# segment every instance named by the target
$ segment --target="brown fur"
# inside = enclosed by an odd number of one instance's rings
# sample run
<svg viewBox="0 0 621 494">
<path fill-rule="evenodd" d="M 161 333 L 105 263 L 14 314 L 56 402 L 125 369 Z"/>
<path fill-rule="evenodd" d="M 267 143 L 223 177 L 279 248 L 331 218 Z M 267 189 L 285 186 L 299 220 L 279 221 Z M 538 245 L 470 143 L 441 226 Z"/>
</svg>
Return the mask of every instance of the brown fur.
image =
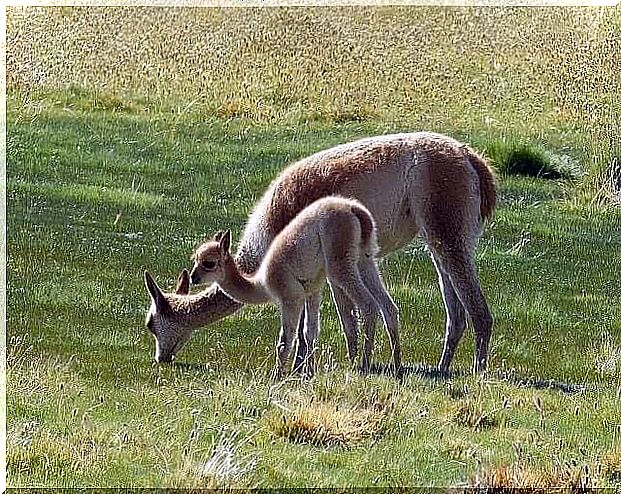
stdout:
<svg viewBox="0 0 621 494">
<path fill-rule="evenodd" d="M 491 332 L 492 318 L 480 287 L 474 263 L 474 251 L 485 220 L 491 216 L 497 198 L 493 173 L 483 158 L 463 143 L 439 134 L 420 132 L 373 137 L 334 147 L 298 161 L 282 171 L 262 197 L 249 219 L 239 244 L 235 260 L 241 272 L 250 274 L 256 271 L 274 238 L 302 209 L 321 197 L 333 194 L 356 199 L 368 209 L 376 222 L 380 257 L 408 245 L 415 236 L 420 235 L 428 247 L 438 274 L 447 315 L 445 343 L 440 364 L 441 370 L 447 370 L 464 329 L 467 315 L 472 321 L 476 337 L 475 370 L 484 370 L 487 364 L 488 348 Z M 225 302 L 221 292 L 214 292 L 209 313 L 200 318 L 202 322 L 212 322 L 242 307 L 234 302 Z M 351 314 L 352 306 L 337 286 L 332 291 L 343 326 L 355 324 Z"/>
<path fill-rule="evenodd" d="M 481 205 L 480 209 L 482 218 L 486 220 L 490 218 L 496 206 L 496 180 L 493 171 L 482 156 L 477 153 L 468 146 L 464 146 L 465 150 L 468 155 L 470 163 L 474 168 L 478 175 L 479 179 L 479 185 L 481 201 Z"/>
<path fill-rule="evenodd" d="M 310 158 L 293 165 L 284 172 L 277 180 L 276 192 L 268 210 L 268 223 L 274 236 L 281 231 L 303 208 L 322 197 L 337 194 L 344 189 L 361 174 L 373 174 L 386 161 L 395 156 L 393 150 L 380 148 L 367 149 L 360 153 L 346 153 L 314 160 Z M 307 186 L 312 183 L 312 187 Z"/>
<path fill-rule="evenodd" d="M 233 298 L 247 304 L 258 304 L 272 301 L 280 307 L 282 324 L 281 328 L 276 375 L 282 376 L 302 310 L 305 305 L 307 313 L 303 334 L 307 347 L 307 352 L 303 359 L 303 372 L 311 376 L 314 372 L 313 354 L 315 350 L 314 343 L 318 334 L 319 302 L 326 279 L 343 290 L 358 309 L 365 323 L 365 348 L 362 365 L 364 372 L 369 370 L 374 337 L 374 325 L 378 313 L 382 313 L 391 343 L 394 369 L 398 374 L 400 367 L 400 348 L 398 330 L 398 311 L 382 282 L 374 259 L 377 252 L 376 229 L 371 213 L 357 201 L 335 196 L 328 196 L 318 200 L 301 211 L 274 239 L 259 268 L 254 275 L 243 275 L 230 253 L 230 232 L 215 235 L 213 239 L 200 245 L 193 256 L 194 264 L 191 275 L 192 282 L 216 283 Z M 357 332 L 348 326 L 346 336 L 351 360 L 355 358 Z"/>
<path fill-rule="evenodd" d="M 437 184 L 429 191 L 433 197 L 423 198 L 427 204 L 420 204 L 421 210 L 428 205 L 433 209 L 460 210 L 464 194 L 476 194 L 480 200 L 479 212 L 482 221 L 491 217 L 496 201 L 496 190 L 493 172 L 483 158 L 466 145 L 434 134 L 415 134 L 416 140 L 409 139 L 410 134 L 404 134 L 398 146 L 393 142 L 378 142 L 370 146 L 367 140 L 358 141 L 358 146 L 339 146 L 303 159 L 284 170 L 270 186 L 270 200 L 263 205 L 263 224 L 267 227 L 271 239 L 307 205 L 322 197 L 333 194 L 357 198 L 367 205 L 358 194 L 358 184 L 362 177 L 377 176 L 379 182 L 386 168 L 401 162 L 405 163 L 413 157 L 432 165 L 424 171 L 429 174 L 428 181 Z M 380 227 L 379 240 L 383 253 L 389 252 L 407 243 L 416 232 L 403 233 L 408 239 L 387 238 L 384 229 Z M 240 248 L 240 267 L 246 272 L 253 272 L 259 262 L 247 262 L 244 255 L 247 249 L 243 238 Z M 453 217 L 444 216 L 449 231 L 455 218 L 453 213 Z M 413 206 L 406 201 L 403 205 L 403 215 Z M 469 165 L 475 172 L 475 178 L 470 172 Z M 370 208 L 375 218 L 378 212 Z M 478 188 L 469 190 L 473 185 Z"/>
</svg>

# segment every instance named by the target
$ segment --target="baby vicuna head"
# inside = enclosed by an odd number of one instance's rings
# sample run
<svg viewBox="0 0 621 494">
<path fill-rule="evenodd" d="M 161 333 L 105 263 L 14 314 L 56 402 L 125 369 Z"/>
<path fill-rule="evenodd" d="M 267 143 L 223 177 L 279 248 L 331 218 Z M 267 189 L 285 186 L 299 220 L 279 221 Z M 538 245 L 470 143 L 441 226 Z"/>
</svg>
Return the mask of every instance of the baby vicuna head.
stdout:
<svg viewBox="0 0 621 494">
<path fill-rule="evenodd" d="M 225 276 L 227 264 L 234 262 L 230 252 L 231 240 L 231 231 L 218 231 L 212 239 L 199 246 L 193 256 L 194 266 L 190 274 L 192 284 L 209 284 L 221 282 Z"/>
</svg>

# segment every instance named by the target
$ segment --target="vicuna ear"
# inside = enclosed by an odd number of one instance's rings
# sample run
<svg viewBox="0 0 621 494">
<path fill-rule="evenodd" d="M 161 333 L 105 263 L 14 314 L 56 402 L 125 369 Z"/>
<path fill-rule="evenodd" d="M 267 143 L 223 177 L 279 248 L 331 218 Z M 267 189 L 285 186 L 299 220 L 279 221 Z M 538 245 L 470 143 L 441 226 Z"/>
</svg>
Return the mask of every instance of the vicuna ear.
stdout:
<svg viewBox="0 0 621 494">
<path fill-rule="evenodd" d="M 225 256 L 229 255 L 230 251 L 231 243 L 231 232 L 230 230 L 226 230 L 223 234 L 219 241 L 219 248 L 221 255 Z"/>
<path fill-rule="evenodd" d="M 225 233 L 225 231 L 221 230 L 217 232 L 216 232 L 213 238 L 216 242 L 220 242 L 220 241 L 222 237 Z"/>
<path fill-rule="evenodd" d="M 145 270 L 144 277 L 145 281 L 145 285 L 150 294 L 152 299 L 155 303 L 158 310 L 159 310 L 167 306 L 168 304 L 162 292 L 154 280 L 149 273 Z"/>
<path fill-rule="evenodd" d="M 180 275 L 179 275 L 175 289 L 175 293 L 181 295 L 188 295 L 189 293 L 190 278 L 187 269 L 184 268 Z"/>
</svg>

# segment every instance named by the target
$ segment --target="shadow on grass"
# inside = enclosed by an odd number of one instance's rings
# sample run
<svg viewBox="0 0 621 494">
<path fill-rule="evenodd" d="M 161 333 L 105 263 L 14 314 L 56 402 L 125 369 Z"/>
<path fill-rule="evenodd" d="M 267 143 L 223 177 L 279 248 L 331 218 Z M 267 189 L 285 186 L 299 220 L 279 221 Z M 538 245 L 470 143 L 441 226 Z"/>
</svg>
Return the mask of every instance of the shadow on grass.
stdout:
<svg viewBox="0 0 621 494">
<path fill-rule="evenodd" d="M 175 362 L 171 363 L 158 364 L 168 366 L 177 370 L 184 372 L 201 372 L 212 371 L 215 369 L 208 364 L 204 363 L 194 363 Z"/>
<path fill-rule="evenodd" d="M 442 372 L 436 367 L 420 363 L 418 364 L 402 364 L 400 374 L 398 377 L 399 381 L 408 376 L 416 376 L 430 380 L 447 380 L 456 377 L 462 376 L 464 372 L 456 371 Z M 390 377 L 394 377 L 394 373 L 391 364 L 373 363 L 368 373 L 374 375 L 378 375 Z"/>
<path fill-rule="evenodd" d="M 574 394 L 586 391 L 587 387 L 586 385 L 577 384 L 565 382 L 554 379 L 549 379 L 531 376 L 521 376 L 514 373 L 490 373 L 489 376 L 514 385 L 518 387 L 530 388 L 540 390 L 550 390 L 557 391 L 567 394 Z M 403 364 L 401 373 L 398 379 L 402 381 L 406 376 L 416 376 L 427 380 L 444 381 L 460 377 L 464 377 L 467 373 L 463 371 L 450 371 L 446 372 L 440 371 L 436 366 L 430 366 L 426 364 L 419 363 L 417 364 Z M 390 364 L 376 363 L 371 366 L 370 374 L 395 377 Z"/>
<path fill-rule="evenodd" d="M 569 383 L 552 379 L 541 378 L 532 376 L 528 376 L 528 377 L 505 373 L 499 375 L 499 378 L 504 381 L 514 384 L 518 387 L 530 388 L 540 390 L 550 390 L 559 391 L 566 394 L 576 394 L 586 391 L 587 387 L 588 386 L 579 384 Z"/>
<path fill-rule="evenodd" d="M 555 379 L 519 375 L 515 373 L 505 372 L 493 372 L 488 374 L 488 377 L 512 384 L 519 388 L 529 388 L 539 390 L 545 390 L 558 391 L 565 394 L 576 394 L 588 390 L 586 385 L 560 381 Z M 400 375 L 396 379 L 402 382 L 407 376 L 415 376 L 430 381 L 446 381 L 467 376 L 470 373 L 461 370 L 444 372 L 433 366 L 421 363 L 403 364 Z M 174 367 L 183 372 L 205 372 L 214 369 L 208 365 L 196 363 L 175 363 Z M 391 365 L 387 363 L 374 363 L 368 374 L 395 378 Z"/>
</svg>

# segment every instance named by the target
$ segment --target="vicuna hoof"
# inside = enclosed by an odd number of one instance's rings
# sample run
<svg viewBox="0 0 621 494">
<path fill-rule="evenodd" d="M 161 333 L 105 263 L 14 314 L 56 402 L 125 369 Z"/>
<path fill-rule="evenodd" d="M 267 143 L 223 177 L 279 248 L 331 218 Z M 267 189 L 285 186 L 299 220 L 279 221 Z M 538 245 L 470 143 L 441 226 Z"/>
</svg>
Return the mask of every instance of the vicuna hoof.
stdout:
<svg viewBox="0 0 621 494">
<path fill-rule="evenodd" d="M 392 370 L 392 372 L 394 376 L 397 380 L 402 380 L 404 376 L 404 370 L 403 366 L 394 367 L 393 365 Z"/>
<path fill-rule="evenodd" d="M 273 370 L 270 377 L 270 381 L 273 383 L 277 383 L 283 380 L 286 374 L 284 370 L 278 367 L 277 367 L 273 369 Z"/>
<path fill-rule="evenodd" d="M 479 375 L 483 375 L 486 373 L 487 369 L 487 364 L 486 360 L 481 362 L 475 362 L 474 366 L 473 367 L 473 373 Z"/>
</svg>

